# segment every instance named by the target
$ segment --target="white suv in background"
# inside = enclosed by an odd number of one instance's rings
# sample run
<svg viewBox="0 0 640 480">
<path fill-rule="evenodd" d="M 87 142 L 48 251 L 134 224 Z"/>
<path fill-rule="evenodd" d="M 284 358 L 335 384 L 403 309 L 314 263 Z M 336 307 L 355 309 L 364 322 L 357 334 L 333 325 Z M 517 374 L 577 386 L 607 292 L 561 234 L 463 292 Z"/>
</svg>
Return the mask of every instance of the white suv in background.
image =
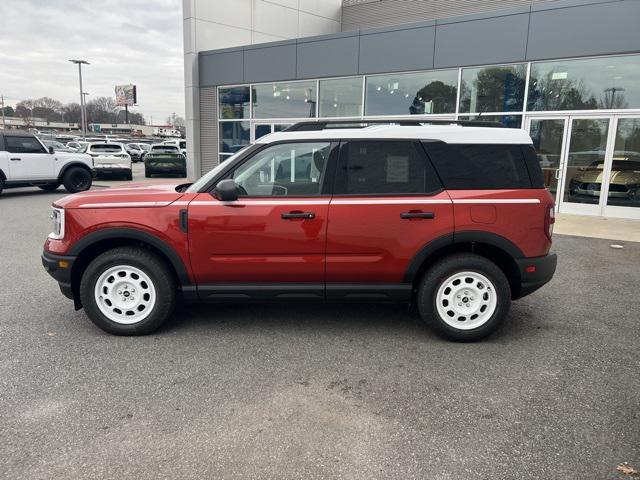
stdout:
<svg viewBox="0 0 640 480">
<path fill-rule="evenodd" d="M 90 156 L 80 153 L 54 152 L 53 147 L 47 148 L 34 134 L 10 132 L 12 133 L 0 133 L 0 193 L 5 188 L 36 186 L 44 190 L 56 190 L 62 183 L 68 192 L 73 193 L 87 190 L 92 186 L 93 168 L 92 160 Z"/>
<path fill-rule="evenodd" d="M 132 180 L 132 161 L 130 156 L 127 152 L 125 146 L 121 143 L 116 143 L 96 142 L 88 145 L 85 151 L 93 158 L 93 162 L 96 173 L 96 177 L 103 176 L 116 176 L 125 178 L 127 180 Z"/>
<path fill-rule="evenodd" d="M 166 140 L 161 143 L 163 144 L 176 146 L 186 158 L 187 152 L 186 140 L 182 139 L 178 140 Z"/>
</svg>

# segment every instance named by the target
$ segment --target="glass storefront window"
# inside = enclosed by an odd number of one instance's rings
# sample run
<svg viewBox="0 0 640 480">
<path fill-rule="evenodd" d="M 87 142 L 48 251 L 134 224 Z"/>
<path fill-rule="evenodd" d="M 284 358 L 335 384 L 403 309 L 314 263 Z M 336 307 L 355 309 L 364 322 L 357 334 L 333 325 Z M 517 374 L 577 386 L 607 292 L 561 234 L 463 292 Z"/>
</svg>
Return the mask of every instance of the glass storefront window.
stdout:
<svg viewBox="0 0 640 480">
<path fill-rule="evenodd" d="M 467 113 L 500 112 L 523 111 L 524 96 L 526 80 L 526 63 L 516 65 L 506 65 L 475 68 L 464 68 L 462 72 L 460 103 L 460 112 Z"/>
<path fill-rule="evenodd" d="M 221 121 L 219 124 L 219 134 L 220 148 L 219 153 L 224 154 L 233 154 L 250 143 L 250 122 L 225 122 Z"/>
<path fill-rule="evenodd" d="M 640 118 L 619 118 L 617 125 L 614 150 L 608 196 L 606 205 L 640 207 Z"/>
<path fill-rule="evenodd" d="M 303 82 L 278 83 L 253 86 L 253 118 L 311 118 L 315 117 L 316 101 L 316 81 Z"/>
<path fill-rule="evenodd" d="M 250 91 L 249 86 L 243 86 L 241 87 L 231 87 L 227 88 L 223 87 L 219 88 L 218 92 L 219 102 L 219 118 L 224 119 L 242 119 L 251 117 L 249 109 L 250 105 Z"/>
<path fill-rule="evenodd" d="M 455 113 L 457 90 L 458 69 L 450 70 L 405 74 L 367 76 L 366 84 L 365 115 L 413 115 Z"/>
<path fill-rule="evenodd" d="M 640 56 L 621 56 L 532 63 L 527 106 L 528 110 L 535 111 L 640 108 Z"/>
<path fill-rule="evenodd" d="M 563 202 L 597 204 L 600 198 L 605 159 L 605 155 L 609 125 L 609 119 L 572 119 L 571 135 L 569 141 L 569 149 L 566 170 L 566 177 Z"/>
<path fill-rule="evenodd" d="M 479 116 L 475 116 L 459 116 L 459 120 L 472 120 L 494 122 L 498 122 L 502 123 L 505 127 L 510 128 L 521 128 L 522 124 L 522 115 L 483 115 Z"/>
<path fill-rule="evenodd" d="M 319 81 L 319 117 L 358 117 L 362 115 L 362 77 L 349 78 L 324 80 Z"/>
</svg>

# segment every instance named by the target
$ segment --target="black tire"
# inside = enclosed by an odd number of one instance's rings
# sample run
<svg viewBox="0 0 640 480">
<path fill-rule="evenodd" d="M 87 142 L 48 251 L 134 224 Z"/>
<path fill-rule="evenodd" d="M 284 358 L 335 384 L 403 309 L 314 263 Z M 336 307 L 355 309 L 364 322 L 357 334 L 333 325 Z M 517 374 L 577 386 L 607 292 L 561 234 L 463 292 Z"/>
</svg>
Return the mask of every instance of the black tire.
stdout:
<svg viewBox="0 0 640 480">
<path fill-rule="evenodd" d="M 174 277 L 165 263 L 159 257 L 145 249 L 134 247 L 118 247 L 102 254 L 95 258 L 89 265 L 82 276 L 80 284 L 80 297 L 84 308 L 88 316 L 96 326 L 109 333 L 116 335 L 144 335 L 154 332 L 165 323 L 174 310 L 176 302 L 176 286 Z M 122 324 L 108 318 L 99 308 L 94 293 L 96 285 L 101 275 L 109 269 L 120 265 L 131 266 L 140 270 L 149 278 L 156 293 L 155 303 L 151 308 L 151 312 L 148 316 L 133 324 Z"/>
<path fill-rule="evenodd" d="M 4 188 L 4 181 L 0 176 L 0 194 L 1 194 Z"/>
<path fill-rule="evenodd" d="M 92 178 L 91 174 L 87 169 L 80 167 L 71 167 L 64 173 L 62 182 L 66 190 L 70 193 L 75 193 L 85 191 L 91 188 L 92 182 Z"/>
<path fill-rule="evenodd" d="M 125 179 L 126 180 L 131 181 L 133 178 L 132 172 L 128 172 L 130 173 L 126 174 Z"/>
<path fill-rule="evenodd" d="M 58 189 L 60 185 L 60 183 L 52 183 L 50 184 L 40 185 L 37 187 L 45 191 L 54 191 Z"/>
<path fill-rule="evenodd" d="M 448 339 L 458 341 L 476 341 L 486 337 L 498 329 L 505 320 L 509 311 L 511 302 L 511 290 L 507 278 L 498 266 L 484 257 L 469 253 L 462 253 L 446 257 L 434 264 L 424 275 L 419 286 L 417 297 L 418 310 L 422 319 L 440 335 Z M 492 283 L 496 299 L 495 309 L 492 315 L 482 324 L 475 328 L 467 329 L 455 328 L 442 317 L 438 310 L 438 292 L 443 283 L 457 273 L 468 272 L 481 274 Z M 461 316 L 456 319 L 457 314 L 450 310 L 448 321 L 453 323 L 471 321 L 472 316 L 465 317 Z M 441 298 L 442 305 L 446 306 L 448 302 Z M 487 288 L 480 283 L 480 287 Z"/>
<path fill-rule="evenodd" d="M 152 174 L 150 173 L 149 169 L 145 168 L 145 178 L 151 178 Z"/>
</svg>

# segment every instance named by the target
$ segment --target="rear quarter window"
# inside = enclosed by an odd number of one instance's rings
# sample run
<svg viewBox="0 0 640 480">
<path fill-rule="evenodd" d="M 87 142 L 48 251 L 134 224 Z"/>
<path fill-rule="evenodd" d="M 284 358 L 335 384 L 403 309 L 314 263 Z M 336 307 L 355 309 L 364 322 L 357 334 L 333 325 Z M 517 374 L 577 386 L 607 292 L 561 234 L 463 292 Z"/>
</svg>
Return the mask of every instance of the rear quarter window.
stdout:
<svg viewBox="0 0 640 480">
<path fill-rule="evenodd" d="M 442 142 L 423 142 L 424 146 L 446 189 L 454 190 L 467 189 L 507 189 L 532 188 L 532 183 L 522 150 L 520 145 L 508 144 L 449 144 Z"/>
</svg>

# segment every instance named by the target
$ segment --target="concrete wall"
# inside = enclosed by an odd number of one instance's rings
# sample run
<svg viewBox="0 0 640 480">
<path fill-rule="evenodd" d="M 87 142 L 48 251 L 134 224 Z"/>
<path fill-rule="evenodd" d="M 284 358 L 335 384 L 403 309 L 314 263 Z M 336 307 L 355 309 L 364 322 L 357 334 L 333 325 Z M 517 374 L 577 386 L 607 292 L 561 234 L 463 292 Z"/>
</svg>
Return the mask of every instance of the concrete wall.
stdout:
<svg viewBox="0 0 640 480">
<path fill-rule="evenodd" d="M 210 132 L 201 124 L 199 67 L 198 54 L 202 51 L 309 36 L 340 32 L 341 28 L 341 0 L 183 0 L 183 28 L 187 146 L 189 162 L 189 176 L 199 175 L 202 167 L 200 157 L 200 139 L 203 134 L 210 138 Z M 223 64 L 209 65 L 205 66 L 207 73 L 213 69 L 219 72 L 229 71 L 234 72 L 233 58 L 221 58 Z M 206 92 L 204 96 L 210 96 L 211 92 Z"/>
<path fill-rule="evenodd" d="M 480 65 L 640 51 L 640 29 L 635 26 L 640 16 L 640 0 L 581 0 L 550 1 L 484 13 L 434 20 L 405 25 L 355 31 L 200 53 L 200 84 L 209 86 L 241 83 L 305 79 L 322 77 Z"/>
</svg>

